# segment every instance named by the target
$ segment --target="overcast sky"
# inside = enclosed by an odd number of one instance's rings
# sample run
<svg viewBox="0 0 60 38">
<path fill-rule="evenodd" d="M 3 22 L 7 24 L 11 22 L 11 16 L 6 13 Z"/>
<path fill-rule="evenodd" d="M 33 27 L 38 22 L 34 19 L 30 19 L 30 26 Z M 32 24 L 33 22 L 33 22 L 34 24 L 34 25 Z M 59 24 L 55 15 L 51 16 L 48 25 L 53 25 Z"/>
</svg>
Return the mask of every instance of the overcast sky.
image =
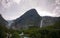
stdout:
<svg viewBox="0 0 60 38">
<path fill-rule="evenodd" d="M 27 10 L 34 8 L 36 9 L 40 16 L 60 16 L 60 1 L 58 0 L 0 0 L 0 15 L 1 13 L 3 17 L 7 20 L 12 20 L 17 18 L 24 14 Z"/>
</svg>

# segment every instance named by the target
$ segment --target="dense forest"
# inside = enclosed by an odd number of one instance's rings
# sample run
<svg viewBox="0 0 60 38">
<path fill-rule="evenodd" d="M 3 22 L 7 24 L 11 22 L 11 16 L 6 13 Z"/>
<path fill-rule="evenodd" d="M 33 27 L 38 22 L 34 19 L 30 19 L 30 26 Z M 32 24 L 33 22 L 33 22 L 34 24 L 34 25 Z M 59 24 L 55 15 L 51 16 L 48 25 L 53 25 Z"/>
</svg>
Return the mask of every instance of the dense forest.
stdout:
<svg viewBox="0 0 60 38">
<path fill-rule="evenodd" d="M 23 32 L 25 34 L 23 35 L 31 38 L 60 38 L 60 21 L 58 22 L 57 22 L 53 25 L 40 28 L 34 27 L 35 26 L 28 28 L 30 29 L 18 30 L 8 29 L 4 26 L 0 24 L 0 38 L 7 38 L 11 37 L 10 38 L 20 38 L 19 34 Z M 11 36 L 10 35 L 11 33 Z M 8 37 L 8 36 L 9 36 L 9 37 Z"/>
</svg>

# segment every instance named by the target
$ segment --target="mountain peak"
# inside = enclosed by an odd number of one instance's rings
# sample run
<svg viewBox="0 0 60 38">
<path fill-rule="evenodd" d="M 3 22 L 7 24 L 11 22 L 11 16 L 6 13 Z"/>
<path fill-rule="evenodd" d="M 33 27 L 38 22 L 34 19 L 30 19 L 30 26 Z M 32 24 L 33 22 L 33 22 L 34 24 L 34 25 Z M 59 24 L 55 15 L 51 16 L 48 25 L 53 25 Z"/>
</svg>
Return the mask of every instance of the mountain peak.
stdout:
<svg viewBox="0 0 60 38">
<path fill-rule="evenodd" d="M 32 14 L 30 13 L 34 14 L 37 14 L 38 13 L 36 9 L 31 9 L 26 12 L 27 13 Z"/>
<path fill-rule="evenodd" d="M 36 11 L 36 9 L 31 9 L 28 11 Z"/>
<path fill-rule="evenodd" d="M 11 25 L 13 25 L 12 27 L 13 29 L 13 26 L 17 29 L 20 28 L 24 28 L 22 29 L 27 28 L 30 26 L 35 26 L 39 27 L 40 25 L 41 18 L 37 11 L 35 10 L 37 9 L 31 9 L 26 12 L 24 13 L 26 14 L 24 14 L 20 17 L 15 20 L 14 22 L 15 23 Z"/>
<path fill-rule="evenodd" d="M 0 24 L 2 25 L 6 25 L 7 23 L 7 21 L 3 18 L 1 14 L 0 15 Z"/>
<path fill-rule="evenodd" d="M 24 16 L 40 16 L 37 11 L 36 9 L 31 9 L 29 10 L 22 15 L 22 16 L 26 17 Z"/>
<path fill-rule="evenodd" d="M 1 13 L 0 15 L 1 17 Z"/>
<path fill-rule="evenodd" d="M 2 15 L 0 13 L 0 18 L 2 18 Z"/>
</svg>

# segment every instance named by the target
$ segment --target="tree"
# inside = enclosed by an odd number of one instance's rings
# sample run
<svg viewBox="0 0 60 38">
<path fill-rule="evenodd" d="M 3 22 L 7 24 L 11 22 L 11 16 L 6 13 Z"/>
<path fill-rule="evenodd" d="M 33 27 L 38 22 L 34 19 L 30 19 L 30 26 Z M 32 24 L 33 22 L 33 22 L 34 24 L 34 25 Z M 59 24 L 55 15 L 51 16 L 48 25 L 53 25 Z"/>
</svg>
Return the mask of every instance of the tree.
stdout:
<svg viewBox="0 0 60 38">
<path fill-rule="evenodd" d="M 16 32 L 13 33 L 11 38 L 20 38 L 19 34 Z"/>
</svg>

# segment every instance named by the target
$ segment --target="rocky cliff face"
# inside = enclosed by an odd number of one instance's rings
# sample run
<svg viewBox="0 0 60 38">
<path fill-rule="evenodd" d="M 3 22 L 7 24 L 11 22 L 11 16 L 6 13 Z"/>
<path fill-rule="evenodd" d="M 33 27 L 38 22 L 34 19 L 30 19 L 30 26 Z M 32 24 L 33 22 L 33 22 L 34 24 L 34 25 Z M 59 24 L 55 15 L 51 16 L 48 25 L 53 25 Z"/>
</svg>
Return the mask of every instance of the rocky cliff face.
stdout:
<svg viewBox="0 0 60 38">
<path fill-rule="evenodd" d="M 12 28 L 21 29 L 28 28 L 32 26 L 34 26 L 39 27 L 40 25 L 41 17 L 40 16 L 35 9 L 32 9 L 28 11 L 20 17 L 13 21 L 16 22 L 12 24 Z"/>
<path fill-rule="evenodd" d="M 8 22 L 3 18 L 1 14 L 0 15 L 0 24 L 5 26 L 5 24 L 6 26 Z"/>
<path fill-rule="evenodd" d="M 41 18 L 43 19 L 42 20 L 41 27 L 52 25 L 59 21 L 60 21 L 60 17 L 55 17 L 45 16 Z"/>
<path fill-rule="evenodd" d="M 0 24 L 4 25 L 5 27 L 5 25 L 9 28 L 16 29 L 17 30 L 22 29 L 26 29 L 30 27 L 38 27 L 38 28 L 47 26 L 55 24 L 55 23 L 60 21 L 60 17 L 55 17 L 45 16 L 43 17 L 39 15 L 35 9 L 31 9 L 29 10 L 24 14 L 20 17 L 16 19 L 11 21 L 6 21 L 0 14 Z"/>
<path fill-rule="evenodd" d="M 38 28 L 47 26 L 52 25 L 59 21 L 60 19 L 60 17 L 53 17 L 47 16 L 41 17 L 37 12 L 35 9 L 32 9 L 28 11 L 20 17 L 15 20 L 14 19 L 14 23 L 12 23 L 11 28 L 14 29 L 26 29 L 33 26 L 38 27 Z"/>
</svg>

